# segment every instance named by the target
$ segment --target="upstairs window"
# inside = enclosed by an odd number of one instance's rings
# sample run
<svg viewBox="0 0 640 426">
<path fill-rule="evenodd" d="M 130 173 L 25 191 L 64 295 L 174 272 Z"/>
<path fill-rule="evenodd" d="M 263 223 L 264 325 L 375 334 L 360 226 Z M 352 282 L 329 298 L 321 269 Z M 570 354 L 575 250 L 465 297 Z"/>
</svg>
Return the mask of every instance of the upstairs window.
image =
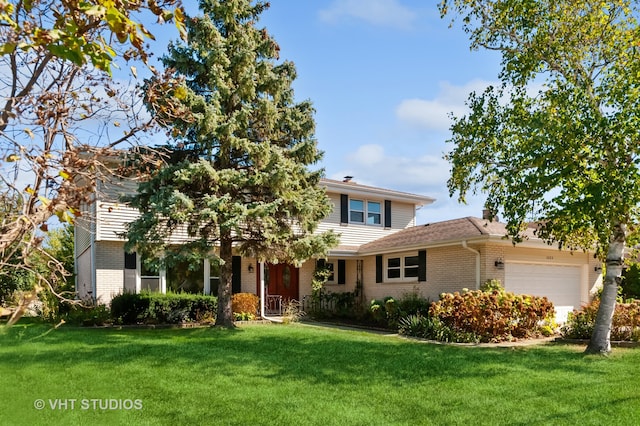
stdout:
<svg viewBox="0 0 640 426">
<path fill-rule="evenodd" d="M 350 208 L 350 222 L 355 223 L 364 223 L 364 202 L 361 200 L 351 199 L 349 204 Z"/>
<path fill-rule="evenodd" d="M 356 223 L 370 225 L 382 225 L 382 212 L 381 203 L 376 201 L 368 201 L 356 199 L 349 199 L 349 219 L 350 223 Z"/>
<path fill-rule="evenodd" d="M 381 202 L 375 202 L 367 201 L 367 225 L 381 225 L 381 220 L 382 216 L 381 211 Z"/>
</svg>

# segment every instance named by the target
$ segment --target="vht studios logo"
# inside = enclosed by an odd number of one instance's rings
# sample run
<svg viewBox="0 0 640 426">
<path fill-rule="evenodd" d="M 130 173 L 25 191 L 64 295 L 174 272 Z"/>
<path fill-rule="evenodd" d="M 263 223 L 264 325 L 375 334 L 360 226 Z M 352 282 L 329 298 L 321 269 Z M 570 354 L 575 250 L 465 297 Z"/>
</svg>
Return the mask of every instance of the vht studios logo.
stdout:
<svg viewBox="0 0 640 426">
<path fill-rule="evenodd" d="M 58 398 L 54 399 L 36 399 L 34 402 L 34 408 L 41 410 L 45 409 L 56 410 L 141 410 L 143 407 L 142 400 L 136 399 L 61 399 Z"/>
</svg>

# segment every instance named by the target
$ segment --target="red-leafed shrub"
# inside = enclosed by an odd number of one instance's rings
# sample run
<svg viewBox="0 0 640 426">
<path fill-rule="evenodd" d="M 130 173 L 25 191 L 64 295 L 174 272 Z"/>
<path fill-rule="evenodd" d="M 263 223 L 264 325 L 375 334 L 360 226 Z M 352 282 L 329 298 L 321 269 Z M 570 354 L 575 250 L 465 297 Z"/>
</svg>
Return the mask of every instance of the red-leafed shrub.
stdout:
<svg viewBox="0 0 640 426">
<path fill-rule="evenodd" d="M 449 331 L 441 334 L 454 336 L 456 340 L 487 342 L 507 341 L 516 339 L 536 337 L 545 333 L 544 325 L 548 331 L 548 325 L 554 313 L 553 304 L 544 297 L 537 297 L 525 295 L 518 295 L 502 290 L 493 290 L 488 292 L 478 291 L 470 291 L 462 293 L 443 294 L 440 300 L 432 305 L 428 315 L 436 320 Z M 464 336 L 463 340 L 458 336 Z"/>
<path fill-rule="evenodd" d="M 636 300 L 630 303 L 617 303 L 614 311 L 610 339 L 618 341 L 640 341 L 640 301 Z M 592 302 L 584 306 L 579 310 L 575 310 L 570 314 L 567 322 L 561 329 L 562 335 L 567 338 L 580 339 L 590 339 L 594 329 L 596 317 L 601 299 L 595 298 Z"/>
</svg>

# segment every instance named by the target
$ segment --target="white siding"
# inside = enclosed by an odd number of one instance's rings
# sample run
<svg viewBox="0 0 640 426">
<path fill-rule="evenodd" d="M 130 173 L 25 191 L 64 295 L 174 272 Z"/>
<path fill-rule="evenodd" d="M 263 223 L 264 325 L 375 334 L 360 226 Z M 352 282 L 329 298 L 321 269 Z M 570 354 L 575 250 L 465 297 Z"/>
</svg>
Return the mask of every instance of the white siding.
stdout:
<svg viewBox="0 0 640 426">
<path fill-rule="evenodd" d="M 98 185 L 98 190 L 99 198 L 104 201 L 120 202 L 122 196 L 134 194 L 137 190 L 138 182 L 131 179 L 113 179 L 106 182 L 100 182 Z"/>
<path fill-rule="evenodd" d="M 340 240 L 340 245 L 356 246 L 370 242 L 398 231 L 415 225 L 415 206 L 410 203 L 403 203 L 395 201 L 391 202 L 392 216 L 392 227 L 376 226 L 355 224 L 340 224 L 340 194 L 330 193 L 328 195 L 333 205 L 333 210 L 331 214 L 318 225 L 317 232 L 320 233 L 331 230 L 341 235 Z M 383 204 L 385 199 L 368 199 L 371 201 L 379 201 Z"/>
</svg>

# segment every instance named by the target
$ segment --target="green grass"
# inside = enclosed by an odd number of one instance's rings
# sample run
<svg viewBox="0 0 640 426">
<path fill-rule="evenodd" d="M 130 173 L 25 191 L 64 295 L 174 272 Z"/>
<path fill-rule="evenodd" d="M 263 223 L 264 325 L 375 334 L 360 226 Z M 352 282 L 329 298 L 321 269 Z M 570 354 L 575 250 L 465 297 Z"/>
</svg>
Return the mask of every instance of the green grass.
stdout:
<svg viewBox="0 0 640 426">
<path fill-rule="evenodd" d="M 583 347 L 556 345 L 516 348 L 481 348 L 427 344 L 391 336 L 298 325 L 249 326 L 231 330 L 207 328 L 197 329 L 97 329 L 65 328 L 49 331 L 49 326 L 21 323 L 9 329 L 0 329 L 0 424 L 22 425 L 93 424 L 165 425 L 186 424 L 289 425 L 389 425 L 393 424 L 538 425 L 599 425 L 638 424 L 640 417 L 640 392 L 636 383 L 640 369 L 640 350 L 616 348 L 609 358 L 582 355 Z M 142 409 L 97 409 L 82 407 L 83 400 L 141 400 Z M 77 399 L 74 409 L 52 409 L 49 404 L 58 399 Z M 46 408 L 38 410 L 33 407 L 36 400 L 43 399 Z"/>
</svg>

